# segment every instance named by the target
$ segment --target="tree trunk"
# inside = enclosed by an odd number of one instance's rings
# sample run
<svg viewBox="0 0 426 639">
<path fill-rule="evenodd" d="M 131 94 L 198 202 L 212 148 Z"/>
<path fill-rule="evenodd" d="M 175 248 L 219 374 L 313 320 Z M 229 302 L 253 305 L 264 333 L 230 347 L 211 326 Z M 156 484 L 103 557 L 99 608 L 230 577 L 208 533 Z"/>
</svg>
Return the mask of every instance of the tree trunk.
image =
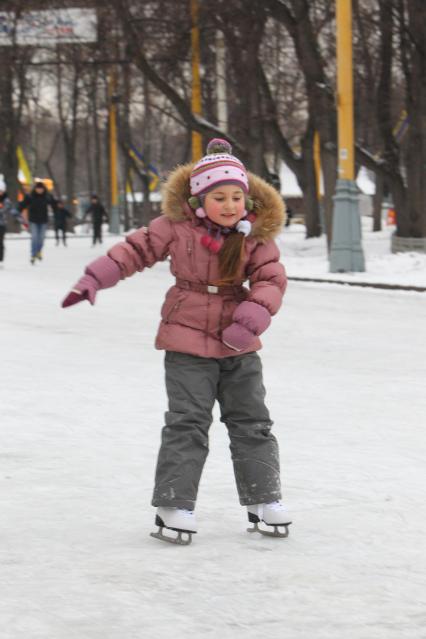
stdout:
<svg viewBox="0 0 426 639">
<path fill-rule="evenodd" d="M 57 72 L 57 106 L 60 122 L 64 147 L 66 196 L 68 205 L 73 213 L 75 208 L 74 202 L 75 196 L 74 190 L 75 186 L 76 161 L 75 160 L 78 128 L 77 127 L 78 105 L 80 93 L 79 82 L 78 49 L 74 49 L 72 88 L 70 103 L 70 118 L 65 111 L 65 102 L 63 92 L 63 72 L 60 46 L 57 46 L 57 59 L 58 63 Z"/>
<path fill-rule="evenodd" d="M 248 73 L 246 89 L 247 90 L 248 118 L 247 142 L 248 150 L 248 165 L 254 173 L 266 177 L 265 172 L 265 164 L 264 155 L 265 151 L 260 98 L 259 80 L 257 70 L 257 61 L 259 53 L 259 49 L 263 31 L 263 25 L 259 25 L 258 31 L 248 38 L 247 49 L 247 69 Z"/>
<path fill-rule="evenodd" d="M 15 69 L 14 51 L 12 47 L 1 47 L 2 61 L 2 71 L 0 74 L 0 129 L 2 132 L 0 144 L 0 170 L 3 174 L 10 198 L 15 202 L 18 191 L 18 182 L 17 178 L 18 170 L 18 162 L 16 154 L 20 124 L 19 109 L 16 113 L 13 102 L 13 84 Z M 23 100 L 22 90 L 19 100 Z"/>
<path fill-rule="evenodd" d="M 92 81 L 93 82 L 92 103 L 92 121 L 94 140 L 94 161 L 95 183 L 95 189 L 96 193 L 100 198 L 101 200 L 105 201 L 104 185 L 102 171 L 102 164 L 101 160 L 102 154 L 102 144 L 98 114 L 98 75 L 95 71 Z"/>
<path fill-rule="evenodd" d="M 75 158 L 74 145 L 69 140 L 65 146 L 65 159 L 66 173 L 65 177 L 67 202 L 73 213 L 74 211 L 74 194 L 75 172 Z"/>
<path fill-rule="evenodd" d="M 411 237 L 426 237 L 426 56 L 425 52 L 426 34 L 426 16 L 424 0 L 407 0 L 407 5 L 409 18 L 408 23 L 411 39 L 411 61 L 410 68 L 411 72 L 408 76 L 408 90 L 407 111 L 409 119 L 407 165 L 407 191 L 409 195 L 407 203 L 409 224 L 409 233 Z"/>
<path fill-rule="evenodd" d="M 291 10 L 285 3 L 278 0 L 264 0 L 266 4 L 275 18 L 284 24 L 293 40 L 298 60 L 305 78 L 309 117 L 320 137 L 321 143 L 321 160 L 324 183 L 324 218 L 328 244 L 330 248 L 331 240 L 333 205 L 333 198 L 337 176 L 337 117 L 333 91 L 329 85 L 325 71 L 325 64 L 321 54 L 319 43 L 309 13 L 310 6 L 308 0 L 290 0 Z"/>
<path fill-rule="evenodd" d="M 382 206 L 384 190 L 384 179 L 382 174 L 376 172 L 375 183 L 376 187 L 374 196 L 373 197 L 373 232 L 382 231 Z"/>
<path fill-rule="evenodd" d="M 150 88 L 150 83 L 145 75 L 143 81 L 144 105 L 143 145 L 143 150 L 142 148 L 145 164 L 145 168 L 147 179 L 143 181 L 144 192 L 143 211 L 143 218 L 146 224 L 152 219 L 152 207 L 150 199 L 150 190 L 149 167 L 151 160 L 151 146 L 150 142 L 151 122 Z"/>
<path fill-rule="evenodd" d="M 260 63 L 258 63 L 259 84 L 261 88 L 265 105 L 263 116 L 275 141 L 276 148 L 281 158 L 295 174 L 298 183 L 303 193 L 303 202 L 305 217 L 306 237 L 319 237 L 322 231 L 319 213 L 319 196 L 316 185 L 316 175 L 313 149 L 314 133 L 313 124 L 308 122 L 307 130 L 301 142 L 302 152 L 300 158 L 296 156 L 282 132 L 278 122 L 277 107 L 272 95 L 266 75 Z"/>
<path fill-rule="evenodd" d="M 122 95 L 120 103 L 120 108 L 117 109 L 118 123 L 117 121 L 118 131 L 118 136 L 121 141 L 120 147 L 123 149 L 123 153 L 120 154 L 122 163 L 122 169 L 124 177 L 124 195 L 123 202 L 124 224 L 124 231 L 128 231 L 130 227 L 129 209 L 127 199 L 127 186 L 130 178 L 131 168 L 128 151 L 130 146 L 130 99 L 131 93 L 130 82 L 129 65 L 125 65 L 123 70 L 122 81 L 123 79 L 122 91 Z"/>
<path fill-rule="evenodd" d="M 314 157 L 313 143 L 314 139 L 314 130 L 310 125 L 302 141 L 303 173 L 304 173 L 303 186 L 303 205 L 305 218 L 306 238 L 319 237 L 321 234 L 321 225 L 319 211 L 319 194 L 317 191 L 317 181 Z"/>
<path fill-rule="evenodd" d="M 92 142 L 90 134 L 90 129 L 89 120 L 86 119 L 84 129 L 85 129 L 86 143 L 85 152 L 87 171 L 87 185 L 89 193 L 93 193 L 94 189 L 94 178 L 93 174 L 92 153 Z"/>
<path fill-rule="evenodd" d="M 396 213 L 397 226 L 396 231 L 397 235 L 404 237 L 410 237 L 410 226 L 406 202 L 406 191 L 403 178 L 400 169 L 399 149 L 393 134 L 393 126 L 391 106 L 393 47 L 393 20 L 392 5 L 395 0 L 379 0 L 380 14 L 380 52 L 381 66 L 377 97 L 377 120 L 384 147 L 383 157 L 386 165 L 386 170 L 389 177 L 389 185 Z"/>
</svg>

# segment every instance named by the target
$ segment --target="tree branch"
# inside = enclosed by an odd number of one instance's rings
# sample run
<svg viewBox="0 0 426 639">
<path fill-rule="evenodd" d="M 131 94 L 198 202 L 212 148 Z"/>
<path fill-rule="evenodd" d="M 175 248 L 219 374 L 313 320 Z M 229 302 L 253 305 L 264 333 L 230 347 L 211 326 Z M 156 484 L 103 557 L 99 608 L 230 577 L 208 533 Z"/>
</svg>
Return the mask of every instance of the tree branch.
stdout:
<svg viewBox="0 0 426 639">
<path fill-rule="evenodd" d="M 131 49 L 135 57 L 134 63 L 139 69 L 157 89 L 167 97 L 181 116 L 188 128 L 203 134 L 218 136 L 228 139 L 236 150 L 244 153 L 245 149 L 233 137 L 202 117 L 192 113 L 191 109 L 185 100 L 161 77 L 157 73 L 148 61 L 144 53 L 134 20 L 131 14 L 126 0 L 117 0 L 117 6 L 119 9 L 118 17 L 123 21 L 124 27 L 124 31 L 131 39 Z"/>
</svg>

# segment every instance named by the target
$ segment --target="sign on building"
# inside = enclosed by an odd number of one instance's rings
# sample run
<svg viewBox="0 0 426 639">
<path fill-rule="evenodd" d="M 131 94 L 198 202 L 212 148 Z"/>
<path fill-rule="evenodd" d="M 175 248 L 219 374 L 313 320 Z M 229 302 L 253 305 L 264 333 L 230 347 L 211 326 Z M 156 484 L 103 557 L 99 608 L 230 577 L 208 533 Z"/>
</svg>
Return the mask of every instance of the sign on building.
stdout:
<svg viewBox="0 0 426 639">
<path fill-rule="evenodd" d="M 14 12 L 0 12 L 0 46 L 12 45 L 14 42 L 19 45 L 31 45 L 46 46 L 66 43 L 97 42 L 97 20 L 96 11 L 89 9 L 69 8 L 71 9 L 59 9 L 47 11 L 30 11 L 22 14 L 17 21 Z"/>
</svg>

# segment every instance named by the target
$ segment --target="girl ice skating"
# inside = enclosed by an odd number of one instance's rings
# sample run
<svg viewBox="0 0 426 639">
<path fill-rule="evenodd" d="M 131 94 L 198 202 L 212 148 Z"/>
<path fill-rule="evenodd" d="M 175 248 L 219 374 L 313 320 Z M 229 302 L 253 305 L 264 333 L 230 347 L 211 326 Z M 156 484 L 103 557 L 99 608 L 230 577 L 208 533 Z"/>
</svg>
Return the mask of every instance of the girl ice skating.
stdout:
<svg viewBox="0 0 426 639">
<path fill-rule="evenodd" d="M 239 499 L 254 526 L 250 530 L 276 536 L 286 536 L 291 519 L 288 511 L 281 501 L 279 454 L 277 442 L 271 431 L 272 422 L 264 402 L 261 362 L 257 352 L 261 347 L 259 336 L 268 328 L 272 316 L 279 310 L 286 285 L 285 270 L 279 260 L 279 251 L 273 239 L 283 226 L 284 210 L 280 195 L 262 179 L 247 172 L 225 140 L 210 141 L 206 155 L 199 162 L 178 167 L 170 176 L 164 188 L 163 213 L 146 228 L 141 228 L 86 267 L 85 273 L 61 304 L 66 307 L 86 299 L 93 305 L 98 290 L 114 286 L 122 279 L 169 257 L 174 283 L 167 293 L 161 312 L 161 320 L 156 339 L 156 348 L 165 350 L 165 376 L 169 404 L 158 457 L 152 505 L 157 507 L 156 522 L 160 531 L 151 535 L 176 543 L 189 543 L 197 528 L 194 511 L 201 474 L 208 451 L 208 435 L 215 400 L 219 403 L 222 422 L 227 426 Z M 176 531 L 178 536 L 165 536 L 164 527 Z"/>
</svg>

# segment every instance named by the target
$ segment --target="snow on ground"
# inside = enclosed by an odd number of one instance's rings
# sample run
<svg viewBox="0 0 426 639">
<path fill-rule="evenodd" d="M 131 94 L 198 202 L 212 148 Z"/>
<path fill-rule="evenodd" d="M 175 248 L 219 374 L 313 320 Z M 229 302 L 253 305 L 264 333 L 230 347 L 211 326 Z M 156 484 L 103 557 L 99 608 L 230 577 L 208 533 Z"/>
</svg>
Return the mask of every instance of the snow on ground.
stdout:
<svg viewBox="0 0 426 639">
<path fill-rule="evenodd" d="M 373 219 L 367 217 L 363 219 L 363 236 L 362 241 L 366 266 L 366 273 L 330 273 L 325 237 L 305 239 L 305 227 L 300 224 L 292 224 L 279 239 L 279 243 L 288 272 L 290 276 L 377 283 L 420 286 L 426 287 L 426 254 L 411 252 L 394 254 L 390 253 L 391 235 L 394 230 L 394 226 L 384 226 L 382 231 L 373 233 L 371 229 Z"/>
<path fill-rule="evenodd" d="M 203 476 L 197 509 L 200 530 L 190 547 L 173 547 L 150 538 L 155 510 L 149 505 L 165 400 L 161 352 L 154 351 L 153 344 L 163 294 L 172 280 L 164 263 L 101 293 L 95 308 L 85 303 L 63 311 L 58 305 L 87 262 L 102 253 L 86 237 L 70 238 L 69 248 L 57 247 L 48 238 L 44 262 L 31 267 L 28 258 L 28 241 L 8 238 L 5 268 L 0 271 L 0 392 L 1 396 L 0 459 L 0 639 L 123 639 L 208 637 L 230 639 L 268 637 L 274 639 L 426 639 L 424 597 L 426 585 L 425 542 L 426 500 L 424 495 L 426 316 L 424 294 L 291 282 L 283 307 L 264 339 L 263 359 L 268 402 L 280 443 L 286 500 L 295 515 L 289 539 L 277 540 L 247 534 L 245 512 L 238 504 L 224 427 L 216 419 L 211 430 L 211 450 Z M 303 250 L 304 241 L 295 242 L 296 228 L 281 241 L 291 274 Z M 408 269 L 401 260 L 405 283 L 416 258 Z M 104 249 L 117 240 L 108 237 Z M 392 256 L 381 255 L 390 265 Z"/>
</svg>

